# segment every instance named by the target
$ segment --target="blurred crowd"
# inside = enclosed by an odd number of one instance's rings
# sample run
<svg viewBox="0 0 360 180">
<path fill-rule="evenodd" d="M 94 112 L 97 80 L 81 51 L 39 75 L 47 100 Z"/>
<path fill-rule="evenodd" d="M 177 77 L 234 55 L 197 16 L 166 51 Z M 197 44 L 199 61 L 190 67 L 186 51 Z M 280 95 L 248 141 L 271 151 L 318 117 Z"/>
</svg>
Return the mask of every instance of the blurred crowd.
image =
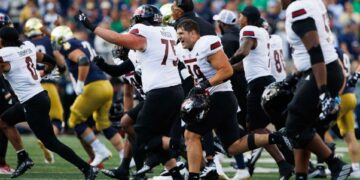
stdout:
<svg viewBox="0 0 360 180">
<path fill-rule="evenodd" d="M 31 17 L 37 17 L 42 18 L 44 22 L 50 30 L 58 23 L 67 24 L 77 35 L 77 36 L 90 41 L 95 47 L 98 53 L 105 56 L 109 56 L 111 48 L 109 44 L 89 34 L 75 23 L 73 18 L 79 9 L 86 11 L 91 21 L 101 26 L 107 27 L 118 32 L 122 32 L 129 28 L 133 11 L 140 5 L 146 3 L 153 4 L 159 7 L 167 3 L 171 3 L 171 0 L 67 0 L 63 1 L 59 0 L 0 0 L 0 11 L 9 15 L 20 30 L 23 24 Z M 339 46 L 355 60 L 359 60 L 360 49 L 359 40 L 360 8 L 360 0 L 324 0 L 328 10 L 332 30 L 334 34 L 334 43 Z M 196 13 L 213 24 L 213 15 L 218 13 L 222 9 L 228 9 L 236 12 L 240 12 L 248 5 L 253 5 L 259 8 L 262 12 L 262 16 L 267 19 L 271 26 L 273 32 L 282 36 L 284 40 L 284 45 L 286 42 L 284 28 L 284 14 L 278 0 L 194 0 Z M 286 58 L 289 59 L 289 48 L 286 49 L 287 54 Z"/>
<path fill-rule="evenodd" d="M 0 12 L 8 14 L 12 20 L 17 29 L 22 33 L 22 28 L 27 19 L 34 17 L 42 18 L 49 31 L 58 24 L 63 24 L 69 26 L 77 37 L 84 40 L 88 40 L 94 47 L 98 54 L 102 56 L 106 59 L 111 59 L 111 52 L 113 45 L 108 43 L 92 34 L 88 33 L 85 29 L 75 22 L 74 15 L 80 10 L 86 12 L 91 22 L 104 27 L 109 28 L 120 33 L 127 30 L 131 24 L 131 18 L 134 10 L 140 5 L 146 3 L 153 4 L 158 7 L 168 3 L 172 3 L 172 0 L 0 0 Z M 337 47 L 341 47 L 351 58 L 354 65 L 360 60 L 360 36 L 359 32 L 360 24 L 360 0 L 324 0 L 328 10 L 329 18 L 332 31 L 334 33 L 333 40 Z M 279 0 L 194 0 L 195 10 L 197 14 L 215 25 L 213 15 L 218 13 L 223 9 L 228 9 L 238 13 L 242 11 L 247 5 L 254 5 L 260 9 L 263 17 L 269 22 L 272 32 L 281 36 L 285 47 L 284 51 L 286 62 L 291 62 L 290 53 L 291 49 L 286 40 L 284 20 L 285 16 Z M 64 80 L 64 86 L 59 90 L 70 93 L 71 87 Z M 64 106 L 67 106 L 65 102 Z"/>
</svg>

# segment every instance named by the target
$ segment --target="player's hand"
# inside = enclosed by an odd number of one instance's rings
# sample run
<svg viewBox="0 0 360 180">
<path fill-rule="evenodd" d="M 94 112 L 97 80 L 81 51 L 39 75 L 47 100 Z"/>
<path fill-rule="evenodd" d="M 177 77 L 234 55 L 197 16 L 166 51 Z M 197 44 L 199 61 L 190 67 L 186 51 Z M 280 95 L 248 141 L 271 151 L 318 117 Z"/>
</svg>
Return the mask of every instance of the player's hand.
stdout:
<svg viewBox="0 0 360 180">
<path fill-rule="evenodd" d="M 47 74 L 42 77 L 43 80 L 51 80 L 56 81 L 60 79 L 60 73 L 58 68 L 56 68 L 58 67 L 54 68 L 51 72 Z"/>
<path fill-rule="evenodd" d="M 84 81 L 82 81 L 78 80 L 75 87 L 74 92 L 75 90 L 76 95 L 79 95 L 83 93 L 84 89 Z"/>
<path fill-rule="evenodd" d="M 205 80 L 196 85 L 190 90 L 189 95 L 199 94 L 203 94 L 205 93 L 207 88 L 210 87 L 211 87 L 211 85 L 209 81 L 207 80 Z"/>
<path fill-rule="evenodd" d="M 97 65 L 102 64 L 106 63 L 104 62 L 106 61 L 102 58 L 104 57 L 99 56 L 95 56 L 93 59 L 93 63 L 94 61 Z"/>
<path fill-rule="evenodd" d="M 360 78 L 360 73 L 358 72 L 356 72 L 351 75 L 350 76 L 347 82 L 347 87 L 355 87 L 359 78 Z"/>
<path fill-rule="evenodd" d="M 321 108 L 321 112 L 319 116 L 319 119 L 322 121 L 329 118 L 331 116 L 332 116 L 336 115 L 339 111 L 340 102 L 340 98 L 338 96 L 334 98 L 330 96 L 330 94 L 327 90 L 323 90 L 319 96 Z"/>
<path fill-rule="evenodd" d="M 292 89 L 295 85 L 296 87 L 296 85 L 299 80 L 301 76 L 302 75 L 296 74 L 291 74 L 285 78 L 280 84 L 280 87 L 284 89 Z"/>
<path fill-rule="evenodd" d="M 84 13 L 83 13 L 80 9 L 78 13 L 75 17 L 75 19 L 79 20 L 86 28 L 93 32 L 95 30 L 96 26 L 97 25 L 92 24 L 89 20 L 86 14 Z"/>
</svg>

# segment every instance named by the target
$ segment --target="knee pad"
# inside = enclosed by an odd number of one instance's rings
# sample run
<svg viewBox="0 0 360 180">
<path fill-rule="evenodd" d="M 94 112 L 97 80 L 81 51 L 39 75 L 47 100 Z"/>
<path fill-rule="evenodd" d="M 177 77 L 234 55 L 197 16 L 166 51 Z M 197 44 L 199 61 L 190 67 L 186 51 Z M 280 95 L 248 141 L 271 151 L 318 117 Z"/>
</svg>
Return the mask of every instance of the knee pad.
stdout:
<svg viewBox="0 0 360 180">
<path fill-rule="evenodd" d="M 54 124 L 55 128 L 56 126 L 59 131 L 63 130 L 62 129 L 62 121 L 58 119 L 53 119 L 51 122 L 53 126 Z"/>
<path fill-rule="evenodd" d="M 86 123 L 81 123 L 77 125 L 76 125 L 74 129 L 75 129 L 76 134 L 79 136 L 84 133 L 84 132 L 88 126 L 87 127 Z"/>
<path fill-rule="evenodd" d="M 287 130 L 287 134 L 290 139 L 291 139 L 293 144 L 294 144 L 294 148 L 299 149 L 305 149 L 306 147 L 310 142 L 313 138 L 316 132 L 314 128 L 307 128 L 300 132 L 293 131 L 291 130 Z"/>
<path fill-rule="evenodd" d="M 110 127 L 103 130 L 104 137 L 105 136 L 109 141 L 117 132 L 117 130 L 115 129 L 116 128 Z"/>
</svg>

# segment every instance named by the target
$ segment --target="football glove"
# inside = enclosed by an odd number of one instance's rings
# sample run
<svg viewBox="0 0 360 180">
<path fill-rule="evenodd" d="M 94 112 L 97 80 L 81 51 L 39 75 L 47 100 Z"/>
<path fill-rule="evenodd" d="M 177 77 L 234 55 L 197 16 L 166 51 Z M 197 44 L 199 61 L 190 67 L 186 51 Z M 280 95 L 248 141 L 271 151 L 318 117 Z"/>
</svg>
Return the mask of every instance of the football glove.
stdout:
<svg viewBox="0 0 360 180">
<path fill-rule="evenodd" d="M 347 87 L 355 87 L 359 78 L 360 78 L 360 73 L 358 72 L 356 72 L 351 75 L 350 76 L 347 82 Z"/>
<path fill-rule="evenodd" d="M 104 62 L 106 61 L 102 58 L 104 57 L 99 56 L 95 56 L 93 59 L 93 63 L 94 61 L 97 65 L 102 64 L 106 63 Z"/>
<path fill-rule="evenodd" d="M 78 95 L 79 95 L 83 93 L 84 89 L 84 81 L 82 81 L 78 80 L 76 83 L 74 90 L 77 96 Z"/>
<path fill-rule="evenodd" d="M 204 94 L 206 89 L 209 87 L 211 87 L 211 85 L 209 81 L 207 80 L 203 80 L 205 81 L 202 81 L 196 85 L 190 90 L 189 95 L 202 94 Z"/>
<path fill-rule="evenodd" d="M 79 20 L 86 28 L 93 32 L 95 30 L 96 26 L 97 25 L 92 24 L 88 19 L 87 15 L 80 10 L 79 11 L 78 13 L 75 17 L 75 19 Z"/>
<path fill-rule="evenodd" d="M 319 97 L 320 101 L 321 108 L 321 112 L 319 116 L 319 119 L 322 121 L 328 119 L 329 119 L 330 116 L 333 116 L 337 114 L 339 110 L 340 103 L 340 99 L 338 96 L 334 98 L 330 96 L 330 93 L 326 90 L 322 90 Z"/>
<path fill-rule="evenodd" d="M 51 72 L 42 77 L 42 80 L 51 80 L 56 81 L 60 79 L 60 73 L 58 68 L 56 66 Z"/>
<path fill-rule="evenodd" d="M 285 78 L 279 85 L 281 89 L 284 89 L 289 90 L 293 88 L 297 83 L 301 77 L 301 74 L 291 74 Z"/>
</svg>

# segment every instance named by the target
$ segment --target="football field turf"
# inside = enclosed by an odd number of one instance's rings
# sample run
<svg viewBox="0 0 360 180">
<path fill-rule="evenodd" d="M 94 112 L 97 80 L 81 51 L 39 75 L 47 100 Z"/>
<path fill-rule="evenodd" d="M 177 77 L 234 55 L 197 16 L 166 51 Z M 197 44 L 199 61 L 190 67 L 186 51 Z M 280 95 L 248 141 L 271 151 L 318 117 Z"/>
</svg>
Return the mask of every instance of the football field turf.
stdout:
<svg viewBox="0 0 360 180">
<path fill-rule="evenodd" d="M 29 153 L 35 164 L 27 173 L 16 179 L 45 179 L 49 180 L 54 179 L 83 179 L 83 176 L 78 169 L 62 159 L 57 155 L 55 154 L 55 164 L 45 164 L 42 153 L 37 143 L 37 139 L 33 136 L 23 136 L 24 145 L 28 153 Z M 251 179 L 268 179 L 266 180 L 278 179 L 277 167 L 275 163 L 266 152 L 263 152 L 262 156 L 259 160 L 255 170 L 255 174 Z M 79 155 L 84 159 L 88 159 L 86 154 L 77 138 L 73 136 L 62 135 L 64 136 L 60 136 L 60 140 L 70 147 Z M 99 138 L 101 139 L 113 153 L 113 157 L 104 163 L 105 168 L 113 168 L 118 166 L 119 162 L 119 157 L 114 148 L 102 137 Z M 349 163 L 349 158 L 346 146 L 343 141 L 337 141 L 337 149 L 336 154 Z M 7 162 L 14 168 L 16 167 L 16 155 L 10 143 L 8 144 Z M 230 166 L 230 162 L 235 160 L 226 158 L 223 161 L 223 168 L 227 175 L 231 178 L 235 173 L 234 169 Z M 148 177 L 156 176 L 162 171 L 162 167 L 157 167 Z M 109 179 L 100 172 L 97 177 L 97 179 Z M 0 179 L 9 179 L 10 175 L 0 175 Z M 313 156 L 312 160 L 316 160 Z"/>
</svg>

